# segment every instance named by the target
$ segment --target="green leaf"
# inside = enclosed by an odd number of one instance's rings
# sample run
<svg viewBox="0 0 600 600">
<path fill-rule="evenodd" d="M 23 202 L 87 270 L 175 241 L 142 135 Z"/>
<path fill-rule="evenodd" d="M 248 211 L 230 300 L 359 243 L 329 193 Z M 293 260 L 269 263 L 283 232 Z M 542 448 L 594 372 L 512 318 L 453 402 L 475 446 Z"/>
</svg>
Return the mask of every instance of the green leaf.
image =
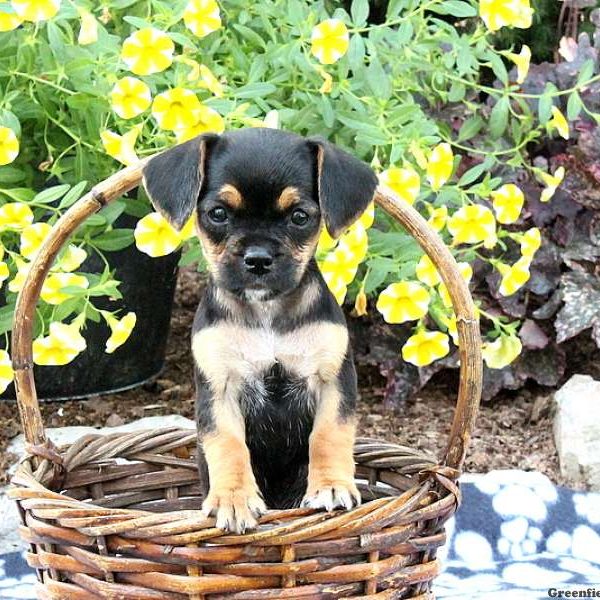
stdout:
<svg viewBox="0 0 600 600">
<path fill-rule="evenodd" d="M 508 72 L 506 68 L 505 64 L 501 57 L 498 54 L 492 53 L 489 56 L 490 65 L 494 74 L 502 84 L 507 85 L 508 83 Z"/>
<path fill-rule="evenodd" d="M 238 23 L 232 24 L 232 28 L 239 32 L 241 36 L 255 46 L 262 48 L 265 51 L 267 47 L 266 44 L 262 37 L 258 34 L 252 29 Z"/>
<path fill-rule="evenodd" d="M 593 76 L 594 72 L 594 59 L 588 59 L 583 65 L 580 70 L 577 80 L 577 86 L 580 86 L 586 83 Z"/>
<path fill-rule="evenodd" d="M 365 49 L 365 44 L 363 38 L 360 34 L 356 33 L 351 37 L 348 52 L 348 61 L 351 68 L 356 71 L 364 65 Z"/>
<path fill-rule="evenodd" d="M 538 114 L 540 122 L 543 125 L 550 119 L 551 115 L 551 111 L 553 104 L 553 95 L 557 90 L 556 86 L 551 83 L 547 83 L 544 92 L 539 101 L 538 106 Z"/>
<path fill-rule="evenodd" d="M 33 198 L 34 202 L 44 204 L 50 203 L 60 198 L 69 190 L 71 186 L 67 184 L 55 186 L 46 189 L 39 193 Z"/>
<path fill-rule="evenodd" d="M 386 99 L 386 100 L 390 98 L 392 91 L 392 87 L 390 79 L 383 68 L 381 63 L 377 57 L 371 59 L 371 62 L 366 71 L 367 83 L 377 98 Z"/>
<path fill-rule="evenodd" d="M 351 6 L 351 14 L 354 25 L 361 27 L 366 23 L 369 13 L 369 4 L 368 0 L 353 0 Z"/>
<path fill-rule="evenodd" d="M 429 10 L 436 13 L 446 15 L 450 15 L 461 18 L 472 17 L 477 16 L 477 10 L 470 3 L 459 0 L 444 0 L 443 2 L 435 3 L 429 5 Z"/>
<path fill-rule="evenodd" d="M 509 105 L 509 97 L 501 97 L 492 110 L 489 123 L 490 130 L 490 134 L 493 139 L 497 139 L 502 136 L 502 135 L 506 129 L 508 123 Z"/>
<path fill-rule="evenodd" d="M 476 136 L 485 124 L 484 120 L 480 116 L 476 115 L 465 120 L 460 129 L 458 135 L 457 141 L 465 141 L 470 139 Z"/>
<path fill-rule="evenodd" d="M 234 94 L 238 98 L 250 98 L 255 99 L 263 97 L 273 93 L 277 90 L 276 86 L 271 83 L 263 82 L 257 82 L 248 84 L 237 89 Z"/>
<path fill-rule="evenodd" d="M 13 167 L 7 165 L 0 167 L 0 184 L 11 184 L 23 181 L 26 176 L 24 172 L 17 168 Z"/>
<path fill-rule="evenodd" d="M 459 180 L 458 183 L 459 186 L 467 186 L 474 182 L 485 172 L 489 170 L 494 163 L 494 158 L 491 156 L 487 156 L 483 162 L 471 168 L 465 172 Z"/>
<path fill-rule="evenodd" d="M 4 334 L 12 329 L 14 311 L 15 307 L 14 301 L 5 306 L 0 307 L 0 334 Z"/>
<path fill-rule="evenodd" d="M 59 209 L 64 209 L 69 207 L 76 202 L 80 198 L 84 191 L 87 185 L 87 181 L 81 181 L 72 188 L 66 193 L 61 201 L 58 206 Z"/>
<path fill-rule="evenodd" d="M 569 97 L 567 105 L 567 116 L 568 120 L 572 121 L 576 119 L 579 115 L 583 107 L 583 103 L 579 94 L 576 90 Z"/>
<path fill-rule="evenodd" d="M 150 22 L 140 18 L 133 16 L 126 16 L 122 18 L 126 22 L 132 25 L 137 29 L 151 28 L 153 26 Z"/>
<path fill-rule="evenodd" d="M 454 82 L 451 87 L 448 94 L 448 102 L 459 102 L 464 99 L 466 93 L 466 89 L 465 85 L 459 82 Z"/>
<path fill-rule="evenodd" d="M 108 231 L 98 236 L 94 237 L 92 241 L 95 246 L 104 251 L 118 251 L 131 245 L 134 240 L 133 229 L 117 229 L 115 230 Z"/>
</svg>

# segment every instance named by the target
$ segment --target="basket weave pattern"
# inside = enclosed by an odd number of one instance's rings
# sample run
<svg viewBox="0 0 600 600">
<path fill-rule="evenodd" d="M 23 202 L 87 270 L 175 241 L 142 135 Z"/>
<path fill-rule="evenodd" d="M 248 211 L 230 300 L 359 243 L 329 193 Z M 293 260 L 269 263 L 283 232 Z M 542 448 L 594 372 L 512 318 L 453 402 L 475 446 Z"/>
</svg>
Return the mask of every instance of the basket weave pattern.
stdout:
<svg viewBox="0 0 600 600">
<path fill-rule="evenodd" d="M 139 183 L 142 164 L 121 171 L 95 188 L 68 211 L 55 226 L 33 264 L 17 305 L 13 335 L 13 356 L 18 401 L 28 452 L 13 479 L 12 497 L 16 499 L 23 519 L 21 535 L 30 545 L 27 562 L 38 571 L 38 598 L 89 600 L 103 598 L 188 600 L 294 598 L 432 598 L 431 584 L 439 569 L 435 551 L 445 542 L 444 522 L 455 512 L 461 497 L 456 483 L 473 426 L 480 394 L 481 366 L 478 326 L 469 292 L 448 250 L 415 210 L 380 188 L 374 200 L 407 228 L 433 260 L 449 290 L 457 316 L 460 344 L 461 376 L 457 407 L 446 454 L 440 463 L 408 448 L 369 439 L 358 439 L 355 447 L 356 475 L 364 504 L 350 511 L 318 512 L 311 509 L 271 510 L 261 518 L 257 529 L 242 535 L 226 534 L 200 512 L 202 489 L 195 461 L 196 432 L 176 428 L 86 436 L 68 447 L 56 448 L 46 437 L 38 405 L 32 371 L 31 346 L 33 315 L 43 281 L 58 251 L 81 221 Z"/>
</svg>

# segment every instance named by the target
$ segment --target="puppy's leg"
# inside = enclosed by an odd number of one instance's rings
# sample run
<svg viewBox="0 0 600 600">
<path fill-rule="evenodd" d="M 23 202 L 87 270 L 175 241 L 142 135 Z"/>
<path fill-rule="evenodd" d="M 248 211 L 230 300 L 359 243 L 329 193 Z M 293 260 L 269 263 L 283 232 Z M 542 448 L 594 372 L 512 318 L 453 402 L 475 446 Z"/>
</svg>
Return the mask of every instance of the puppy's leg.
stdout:
<svg viewBox="0 0 600 600">
<path fill-rule="evenodd" d="M 329 510 L 339 507 L 350 509 L 362 501 L 354 480 L 355 464 L 354 466 L 353 451 L 356 425 L 352 414 L 343 415 L 342 405 L 343 401 L 339 379 L 321 384 L 313 429 L 309 439 L 309 467 L 307 489 L 302 505 L 314 508 L 322 508 Z"/>
<path fill-rule="evenodd" d="M 200 433 L 201 444 L 207 465 L 210 485 L 209 492 L 202 506 L 202 510 L 208 515 L 216 515 L 216 527 L 240 533 L 257 525 L 256 518 L 267 510 L 262 499 L 252 470 L 249 451 L 245 442 L 245 430 L 243 417 L 235 398 L 227 392 L 220 396 L 213 396 L 211 405 L 212 419 L 212 427 Z"/>
</svg>

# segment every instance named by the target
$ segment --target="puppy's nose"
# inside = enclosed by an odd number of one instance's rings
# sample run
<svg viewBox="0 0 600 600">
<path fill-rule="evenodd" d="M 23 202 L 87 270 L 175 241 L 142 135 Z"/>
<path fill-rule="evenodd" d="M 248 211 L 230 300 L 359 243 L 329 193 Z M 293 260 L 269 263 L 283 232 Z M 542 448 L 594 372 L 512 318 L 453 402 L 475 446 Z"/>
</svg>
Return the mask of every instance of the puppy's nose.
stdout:
<svg viewBox="0 0 600 600">
<path fill-rule="evenodd" d="M 254 274 L 261 275 L 268 272 L 273 262 L 273 258 L 269 251 L 265 248 L 260 246 L 249 246 L 244 253 L 244 262 L 248 271 Z"/>
</svg>

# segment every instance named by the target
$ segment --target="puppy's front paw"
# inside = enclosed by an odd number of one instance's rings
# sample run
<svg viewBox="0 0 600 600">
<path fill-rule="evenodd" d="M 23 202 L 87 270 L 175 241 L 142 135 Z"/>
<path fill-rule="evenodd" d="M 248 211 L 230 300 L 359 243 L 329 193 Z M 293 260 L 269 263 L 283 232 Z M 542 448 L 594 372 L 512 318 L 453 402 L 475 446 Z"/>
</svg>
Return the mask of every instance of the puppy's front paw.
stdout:
<svg viewBox="0 0 600 600">
<path fill-rule="evenodd" d="M 309 483 L 306 495 L 302 501 L 302 506 L 317 509 L 324 509 L 330 512 L 336 508 L 342 508 L 349 510 L 361 504 L 361 497 L 354 481 L 339 481 L 325 480 L 315 484 Z"/>
<path fill-rule="evenodd" d="M 207 516 L 216 516 L 216 527 L 223 530 L 240 534 L 244 533 L 248 529 L 256 528 L 257 518 L 266 512 L 266 505 L 256 489 L 240 488 L 236 489 L 210 490 L 209 494 L 203 503 L 202 510 Z"/>
</svg>

